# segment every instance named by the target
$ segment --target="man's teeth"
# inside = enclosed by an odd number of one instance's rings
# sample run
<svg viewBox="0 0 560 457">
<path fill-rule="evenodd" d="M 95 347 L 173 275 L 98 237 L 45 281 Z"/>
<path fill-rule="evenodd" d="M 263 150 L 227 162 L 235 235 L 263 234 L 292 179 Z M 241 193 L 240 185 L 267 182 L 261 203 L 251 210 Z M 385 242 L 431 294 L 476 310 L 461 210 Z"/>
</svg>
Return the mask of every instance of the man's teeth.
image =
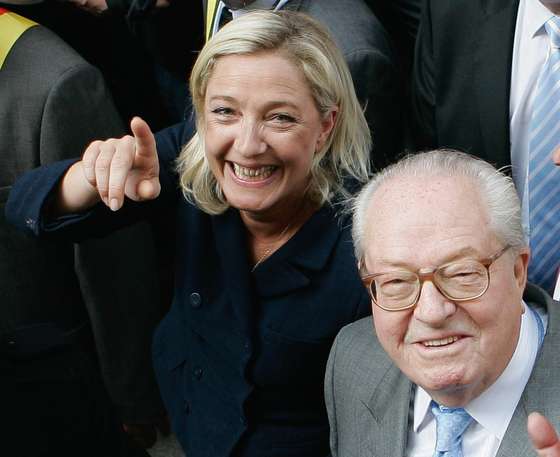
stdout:
<svg viewBox="0 0 560 457">
<path fill-rule="evenodd" d="M 438 346 L 442 346 L 456 342 L 460 338 L 457 336 L 451 336 L 449 337 L 440 339 L 425 341 L 424 340 L 423 345 L 427 347 Z"/>
<path fill-rule="evenodd" d="M 233 167 L 235 175 L 241 178 L 255 178 L 264 179 L 271 175 L 274 170 L 275 170 L 276 166 L 265 166 L 258 168 L 249 168 L 243 167 L 233 162 Z"/>
</svg>

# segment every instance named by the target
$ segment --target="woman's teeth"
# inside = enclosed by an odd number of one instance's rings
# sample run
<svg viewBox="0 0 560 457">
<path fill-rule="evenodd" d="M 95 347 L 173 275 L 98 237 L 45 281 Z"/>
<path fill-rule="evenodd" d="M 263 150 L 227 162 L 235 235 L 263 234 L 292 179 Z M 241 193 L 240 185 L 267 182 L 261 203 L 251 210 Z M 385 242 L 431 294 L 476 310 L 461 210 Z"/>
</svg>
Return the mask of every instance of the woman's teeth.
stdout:
<svg viewBox="0 0 560 457">
<path fill-rule="evenodd" d="M 250 179 L 261 180 L 269 177 L 276 168 L 275 166 L 265 166 L 257 168 L 249 168 L 243 167 L 233 162 L 233 169 L 236 176 L 243 179 Z"/>
<path fill-rule="evenodd" d="M 456 342 L 459 338 L 458 336 L 450 336 L 450 337 L 434 340 L 424 341 L 423 344 L 424 346 L 429 347 L 438 346 L 442 346 Z"/>
</svg>

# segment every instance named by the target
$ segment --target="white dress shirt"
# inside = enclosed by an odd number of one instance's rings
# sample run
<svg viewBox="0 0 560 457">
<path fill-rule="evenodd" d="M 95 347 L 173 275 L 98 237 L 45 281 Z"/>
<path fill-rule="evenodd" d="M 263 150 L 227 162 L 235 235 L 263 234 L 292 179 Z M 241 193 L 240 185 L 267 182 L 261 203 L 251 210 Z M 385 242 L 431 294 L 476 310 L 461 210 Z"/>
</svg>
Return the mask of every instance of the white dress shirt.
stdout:
<svg viewBox="0 0 560 457">
<path fill-rule="evenodd" d="M 510 101 L 510 132 L 512 173 L 516 188 L 522 203 L 523 226 L 526 234 L 529 234 L 529 218 L 527 181 L 528 171 L 529 137 L 533 102 L 536 92 L 538 79 L 549 52 L 549 41 L 544 25 L 554 14 L 538 0 L 521 0 L 519 6 L 515 32 L 512 65 Z"/>
<path fill-rule="evenodd" d="M 517 405 L 532 371 L 539 348 L 539 332 L 537 319 L 524 302 L 525 312 L 522 316 L 520 333 L 516 348 L 509 363 L 503 372 L 494 383 L 479 396 L 467 404 L 464 408 L 472 416 L 474 420 L 463 435 L 463 449 L 464 457 L 495 457 Z M 414 420 L 413 427 L 409 430 L 406 457 L 433 457 L 436 440 L 436 422 L 430 408 L 431 397 L 423 388 L 417 387 L 414 402 Z M 546 319 L 543 323 L 546 329 Z"/>
</svg>

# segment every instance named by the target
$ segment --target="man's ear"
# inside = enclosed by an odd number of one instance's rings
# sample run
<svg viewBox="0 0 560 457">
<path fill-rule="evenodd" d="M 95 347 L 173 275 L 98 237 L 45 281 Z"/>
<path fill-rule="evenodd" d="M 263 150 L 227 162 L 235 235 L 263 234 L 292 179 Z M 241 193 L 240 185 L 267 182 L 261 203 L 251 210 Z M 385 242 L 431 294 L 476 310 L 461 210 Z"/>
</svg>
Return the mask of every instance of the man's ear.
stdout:
<svg viewBox="0 0 560 457">
<path fill-rule="evenodd" d="M 530 251 L 528 247 L 524 247 L 519 250 L 516 257 L 514 261 L 514 274 L 515 280 L 521 296 L 522 296 L 526 285 L 527 279 L 527 270 L 530 257 Z"/>
</svg>

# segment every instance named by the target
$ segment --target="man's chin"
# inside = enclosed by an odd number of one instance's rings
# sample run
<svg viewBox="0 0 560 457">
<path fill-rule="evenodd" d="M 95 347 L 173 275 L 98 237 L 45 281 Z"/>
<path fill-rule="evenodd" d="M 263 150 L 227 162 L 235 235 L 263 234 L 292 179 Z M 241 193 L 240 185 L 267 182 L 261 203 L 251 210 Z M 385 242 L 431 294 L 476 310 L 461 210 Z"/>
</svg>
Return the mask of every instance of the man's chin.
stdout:
<svg viewBox="0 0 560 457">
<path fill-rule="evenodd" d="M 429 385 L 422 386 L 437 403 L 450 407 L 458 407 L 466 405 L 470 400 L 477 396 L 477 394 L 473 389 L 472 385 L 457 381 L 453 382 L 442 380 L 437 381 L 439 382 L 434 382 Z"/>
</svg>

